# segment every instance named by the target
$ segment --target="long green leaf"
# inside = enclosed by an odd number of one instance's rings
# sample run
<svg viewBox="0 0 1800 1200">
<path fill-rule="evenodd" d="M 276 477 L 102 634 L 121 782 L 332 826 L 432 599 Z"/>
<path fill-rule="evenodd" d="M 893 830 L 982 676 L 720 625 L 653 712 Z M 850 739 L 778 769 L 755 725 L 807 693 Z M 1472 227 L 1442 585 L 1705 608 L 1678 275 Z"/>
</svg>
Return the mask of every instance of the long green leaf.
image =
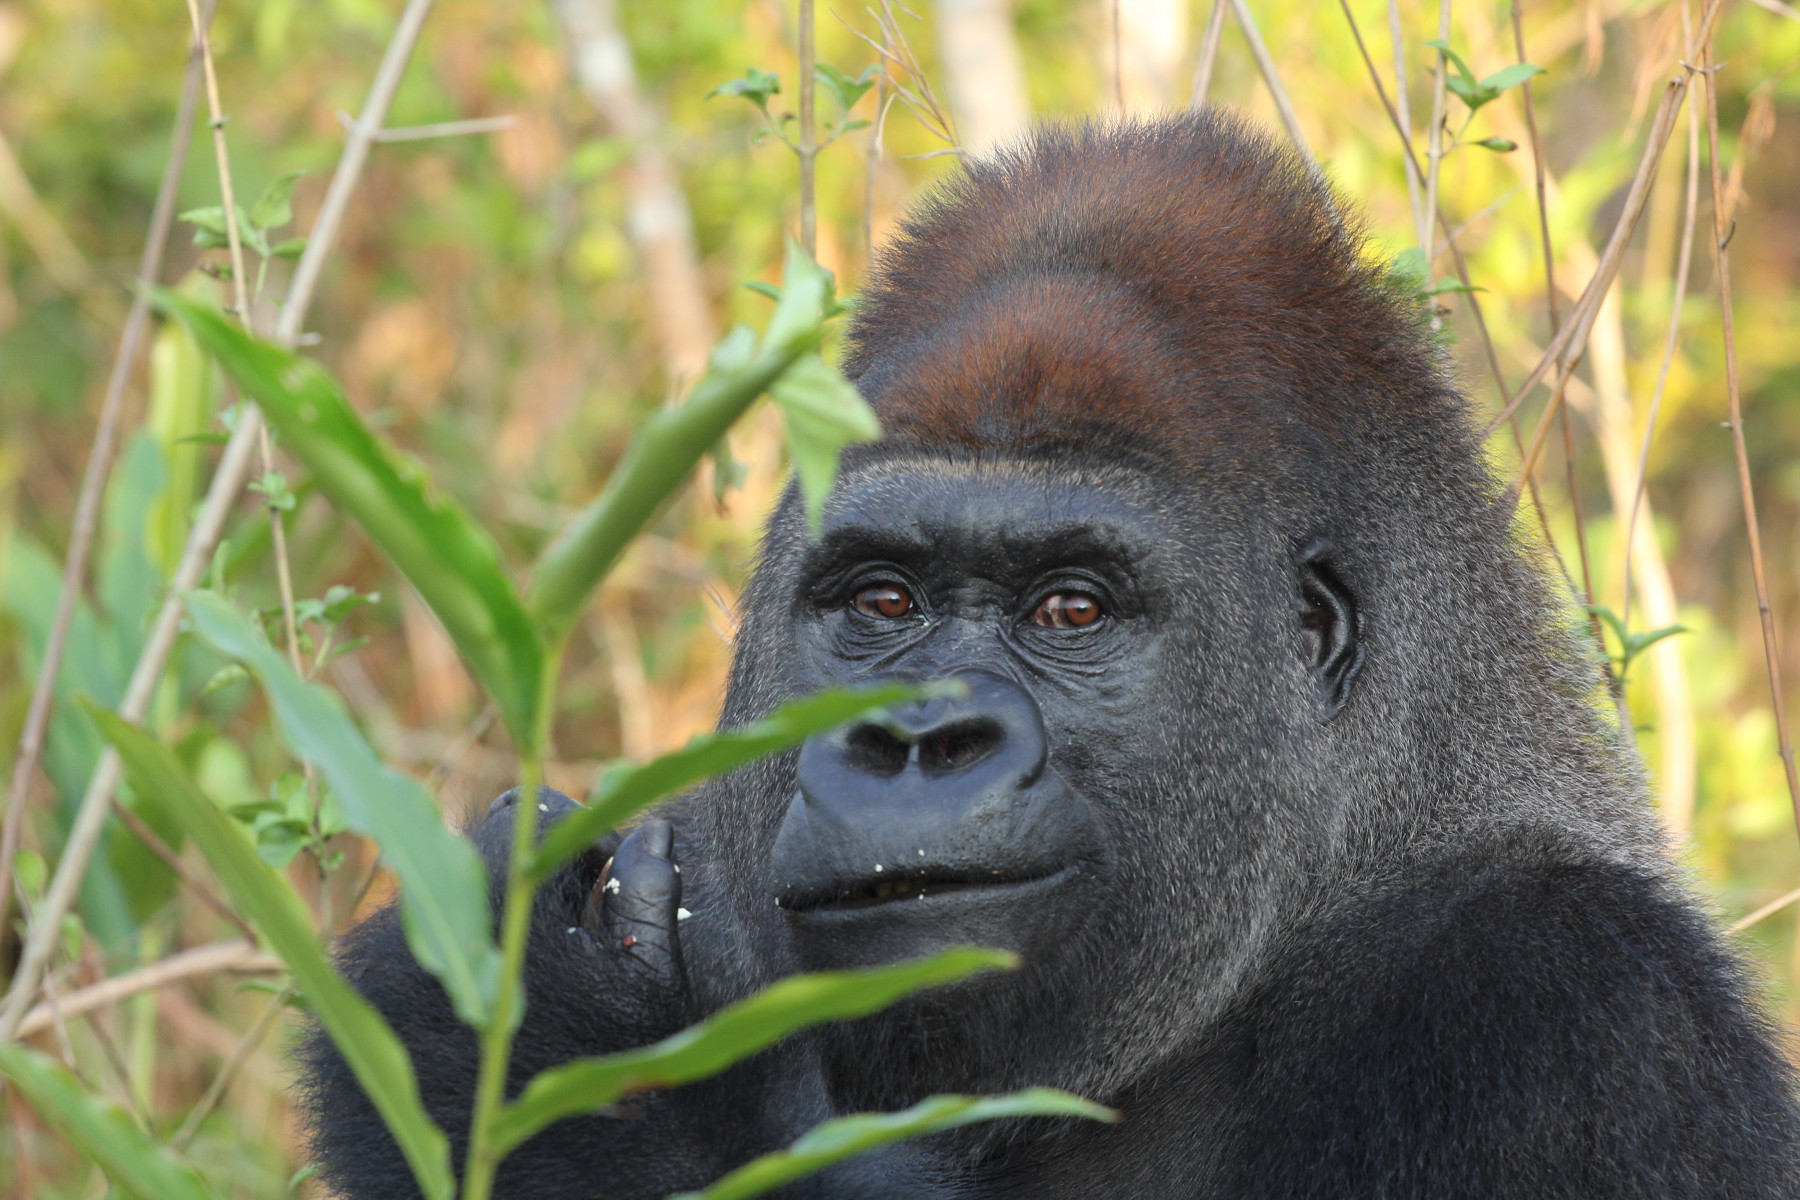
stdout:
<svg viewBox="0 0 1800 1200">
<path fill-rule="evenodd" d="M 503 1154 L 556 1120 L 597 1109 L 636 1092 L 671 1087 L 709 1077 L 769 1046 L 795 1030 L 820 1023 L 869 1015 L 925 987 L 950 983 L 982 971 L 1016 967 L 1016 954 L 962 946 L 914 962 L 863 970 L 822 972 L 790 977 L 665 1040 L 637 1050 L 574 1062 L 538 1074 L 496 1122 L 495 1140 Z"/>
<path fill-rule="evenodd" d="M 0 1043 L 0 1071 L 45 1119 L 104 1171 L 116 1187 L 141 1200 L 216 1200 L 198 1173 L 144 1133 L 118 1104 L 87 1089 L 77 1077 L 53 1060 L 21 1045 Z"/>
<path fill-rule="evenodd" d="M 643 425 L 601 494 L 585 508 L 544 552 L 533 571 L 529 605 L 549 646 L 558 644 L 577 618 L 583 604 L 642 526 L 746 409 L 767 391 L 783 404 L 809 504 L 821 504 L 835 469 L 837 448 L 849 440 L 871 440 L 880 432 L 872 412 L 842 376 L 812 353 L 824 338 L 824 325 L 833 311 L 830 274 L 790 243 L 779 302 L 759 345 L 748 329 L 739 326 L 714 349 L 707 372 L 681 407 L 658 414 Z"/>
<path fill-rule="evenodd" d="M 486 871 L 472 845 L 445 826 L 436 805 L 417 783 L 383 766 L 333 694 L 303 681 L 250 623 L 217 595 L 196 591 L 185 598 L 194 632 L 217 650 L 247 667 L 260 679 L 291 749 L 320 770 L 340 802 L 349 828 L 374 839 L 399 881 L 402 917 L 409 943 L 421 965 L 441 979 L 461 1019 L 481 1028 L 488 1022 L 499 980 L 500 954 L 493 943 Z"/>
<path fill-rule="evenodd" d="M 764 719 L 743 727 L 695 739 L 683 748 L 634 767 L 616 769 L 604 777 L 587 807 L 567 815 L 547 836 L 529 865 L 532 877 L 541 881 L 602 836 L 654 802 L 692 783 L 728 771 L 784 749 L 869 712 L 911 700 L 944 693 L 947 685 L 886 684 L 860 689 L 832 689 L 785 704 Z"/>
<path fill-rule="evenodd" d="M 786 1149 L 766 1154 L 735 1170 L 702 1191 L 678 1194 L 670 1200 L 748 1200 L 836 1163 L 889 1144 L 982 1121 L 1023 1116 L 1071 1116 L 1113 1123 L 1121 1118 L 1116 1111 L 1062 1091 L 1046 1088 L 1034 1088 L 999 1096 L 986 1097 L 951 1095 L 932 1096 L 901 1112 L 855 1115 L 827 1121 L 811 1130 Z"/>
<path fill-rule="evenodd" d="M 214 310 L 167 290 L 152 293 L 158 308 L 181 321 L 257 403 L 287 448 L 307 465 L 317 486 L 376 542 L 433 609 L 459 651 L 492 696 L 516 744 L 530 751 L 538 746 L 537 709 L 546 666 L 544 650 L 489 535 L 452 500 L 432 489 L 421 467 L 375 436 L 363 423 L 335 382 L 318 365 L 255 339 Z"/>
<path fill-rule="evenodd" d="M 410 1059 L 385 1021 L 332 967 L 319 943 L 306 910 L 288 883 L 262 861 L 245 830 L 202 792 L 169 750 L 114 714 L 90 705 L 88 710 L 122 760 L 135 787 L 156 799 L 175 815 L 199 847 L 239 908 L 257 925 L 272 948 L 283 958 L 309 1005 L 334 1040 L 399 1145 L 425 1196 L 432 1200 L 449 1200 L 455 1191 L 447 1139 L 425 1114 Z M 145 1195 L 159 1197 L 181 1194 L 151 1190 Z"/>
</svg>

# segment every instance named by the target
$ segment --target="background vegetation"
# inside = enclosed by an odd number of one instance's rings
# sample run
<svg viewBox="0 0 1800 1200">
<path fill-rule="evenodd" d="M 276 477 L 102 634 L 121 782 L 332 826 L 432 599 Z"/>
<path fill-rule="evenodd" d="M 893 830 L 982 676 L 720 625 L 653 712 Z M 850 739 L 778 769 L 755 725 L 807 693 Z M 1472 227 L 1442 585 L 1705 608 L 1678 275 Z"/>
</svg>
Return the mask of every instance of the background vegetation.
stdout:
<svg viewBox="0 0 1800 1200">
<path fill-rule="evenodd" d="M 1585 351 L 1564 387 L 1572 457 L 1554 416 L 1532 473 L 1548 530 L 1575 581 L 1588 578 L 1667 821 L 1727 920 L 1738 920 L 1800 884 L 1800 847 L 1781 759 L 1733 439 L 1713 218 L 1728 232 L 1737 382 L 1775 629 L 1791 652 L 1800 592 L 1800 12 L 1777 0 L 1725 4 L 1716 24 L 1718 197 L 1701 86 L 1682 110 L 1603 305 L 1575 307 L 1621 219 L 1666 91 L 1707 4 L 1572 0 L 1526 5 L 1521 24 L 1542 155 L 1556 298 L 1548 299 L 1525 90 L 1516 81 L 1478 109 L 1438 172 L 1438 194 L 1475 288 L 1461 293 L 1449 254 L 1403 258 L 1438 295 L 1468 391 L 1491 417 L 1512 394 L 1572 312 L 1588 317 Z M 428 465 L 432 478 L 497 537 L 506 563 L 531 563 L 610 476 L 634 428 L 695 385 L 722 330 L 768 322 L 771 303 L 741 282 L 780 280 L 785 238 L 802 224 L 795 155 L 768 132 L 794 135 L 795 7 L 770 0 L 495 5 L 439 0 L 387 118 L 390 128 L 501 119 L 374 147 L 301 338 L 370 424 Z M 0 3 L 0 763 L 10 776 L 73 528 L 76 499 L 171 133 L 192 33 L 183 7 L 126 0 Z M 1014 7 L 942 0 L 934 7 L 819 10 L 818 56 L 841 75 L 820 89 L 817 202 L 817 257 L 848 291 L 904 204 L 970 150 L 1009 136 L 1026 119 L 1186 105 L 1202 72 L 1207 96 L 1282 129 L 1283 116 L 1231 3 L 1207 73 L 1211 0 L 1022 0 Z M 727 657 L 735 597 L 785 466 L 779 415 L 763 407 L 731 435 L 733 463 L 710 465 L 623 558 L 572 631 L 544 774 L 579 796 L 607 761 L 672 750 L 712 725 Z M 210 575 L 282 632 L 279 570 L 260 501 L 276 502 L 308 649 L 385 761 L 422 781 L 454 818 L 478 808 L 519 774 L 513 742 L 429 606 L 279 447 L 280 475 L 238 506 Z M 237 398 L 179 325 L 156 326 L 124 394 L 117 459 L 40 771 L 28 776 L 15 888 L 37 904 L 102 742 L 75 699 L 116 707 L 219 451 L 209 437 Z M 222 1195 L 283 1196 L 302 1161 L 285 1097 L 278 963 L 251 951 L 207 961 L 32 1036 L 206 1172 Z M 289 222 L 271 200 L 266 246 L 308 230 L 399 10 L 380 0 L 220 4 L 211 35 L 239 204 L 297 171 Z M 386 887 L 367 841 L 328 832 L 290 801 L 305 786 L 259 694 L 187 637 L 145 720 L 218 803 L 238 808 L 328 930 Z M 1342 9 L 1317 3 L 1259 0 L 1240 7 L 1252 17 L 1301 136 L 1342 190 L 1365 208 L 1377 252 L 1398 257 L 1420 245 L 1424 200 Z M 126 830 L 114 828 L 53 964 L 51 990 L 65 996 L 240 934 Z M 1519 59 L 1509 4 L 1396 4 L 1415 154 L 1427 165 L 1441 13 L 1477 87 L 1448 66 L 1444 114 L 1455 134 L 1479 85 Z M 104 1179 L 9 1089 L 0 1106 L 0 1186 L 8 1196 L 96 1196 Z M 1791 905 L 1735 934 L 1761 963 L 1791 1021 L 1800 956 Z M 194 223 L 178 225 L 159 279 L 195 297 L 231 305 L 224 249 L 191 245 Z M 218 206 L 221 186 L 201 98 L 177 208 Z M 1392 98 L 1395 60 L 1387 4 L 1358 0 L 1348 7 Z M 271 255 L 256 324 L 270 330 L 293 260 Z M 1522 454 L 1504 424 L 1492 439 L 1496 470 L 1516 476 Z M 864 37 L 890 46 L 892 81 L 853 95 L 879 53 Z M 1536 386 L 1518 412 L 1529 445 L 1553 389 Z M 0 938 L 0 970 L 19 955 L 17 903 Z M 1683 254 L 1690 160 L 1695 167 L 1692 255 Z M 903 88 L 871 153 L 878 108 Z M 1635 504 L 1639 531 L 1627 565 L 1625 526 Z M 1642 501 L 1638 458 L 1654 410 Z M 1528 496 L 1520 529 L 1540 528 Z"/>
</svg>

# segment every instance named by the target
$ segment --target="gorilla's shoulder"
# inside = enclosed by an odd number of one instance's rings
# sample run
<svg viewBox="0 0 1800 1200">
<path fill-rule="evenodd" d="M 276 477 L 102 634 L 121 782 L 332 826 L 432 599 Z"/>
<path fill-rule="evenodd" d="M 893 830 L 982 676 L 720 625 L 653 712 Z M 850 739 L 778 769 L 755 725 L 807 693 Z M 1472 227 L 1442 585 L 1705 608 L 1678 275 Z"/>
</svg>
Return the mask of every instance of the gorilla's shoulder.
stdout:
<svg viewBox="0 0 1800 1200">
<path fill-rule="evenodd" d="M 1447 863 L 1371 890 L 1295 937 L 1282 969 L 1260 991 L 1243 1045 L 1251 1103 L 1243 1107 L 1244 1194 L 1296 1196 L 1800 1196 L 1800 1132 L 1794 1078 L 1750 982 L 1697 907 L 1671 882 L 1629 867 L 1597 863 L 1463 862 Z"/>
</svg>

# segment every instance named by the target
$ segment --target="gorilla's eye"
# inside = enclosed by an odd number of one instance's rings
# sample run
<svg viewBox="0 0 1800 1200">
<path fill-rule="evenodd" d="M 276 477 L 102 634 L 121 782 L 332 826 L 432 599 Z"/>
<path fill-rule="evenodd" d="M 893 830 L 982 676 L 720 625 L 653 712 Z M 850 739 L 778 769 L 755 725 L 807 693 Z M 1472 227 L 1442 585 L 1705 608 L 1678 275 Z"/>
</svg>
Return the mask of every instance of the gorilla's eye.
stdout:
<svg viewBox="0 0 1800 1200">
<path fill-rule="evenodd" d="M 908 591 L 895 584 L 881 584 L 861 589 L 854 597 L 852 602 L 857 611 L 869 617 L 892 619 L 904 617 L 913 611 L 914 603 Z"/>
<path fill-rule="evenodd" d="M 1072 629 L 1088 627 L 1098 620 L 1103 611 L 1098 599 L 1084 593 L 1071 592 L 1054 594 L 1042 601 L 1033 614 L 1032 621 L 1042 627 L 1058 629 Z"/>
</svg>

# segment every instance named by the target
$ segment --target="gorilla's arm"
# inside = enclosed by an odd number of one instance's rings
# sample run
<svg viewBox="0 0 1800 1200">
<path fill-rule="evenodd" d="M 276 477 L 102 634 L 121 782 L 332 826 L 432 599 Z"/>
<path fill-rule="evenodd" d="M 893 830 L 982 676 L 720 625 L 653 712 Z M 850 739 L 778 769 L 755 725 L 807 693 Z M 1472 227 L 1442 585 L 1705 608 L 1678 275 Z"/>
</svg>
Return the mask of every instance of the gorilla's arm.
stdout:
<svg viewBox="0 0 1800 1200">
<path fill-rule="evenodd" d="M 681 882 L 674 858 L 679 835 L 664 822 L 650 822 L 627 839 L 604 842 L 539 889 L 524 971 L 526 1006 L 511 1060 L 509 1097 L 540 1071 L 577 1058 L 635 1048 L 671 1034 L 700 1017 L 688 994 L 677 926 Z M 785 1144 L 830 1114 L 816 1065 L 804 1047 L 789 1044 L 693 1086 L 631 1098 L 614 1112 L 561 1121 L 518 1148 L 499 1168 L 495 1195 L 646 1200 L 704 1186 L 752 1157 Z M 397 909 L 390 905 L 367 918 L 342 940 L 338 962 L 350 980 L 388 1021 L 412 1057 L 426 1109 L 449 1137 L 459 1170 L 464 1154 L 480 1056 L 476 1033 L 457 1018 L 440 984 L 417 964 L 407 946 Z M 325 1182 L 348 1200 L 398 1200 L 419 1195 L 397 1146 L 328 1036 L 315 1028 L 299 1046 L 302 1102 L 310 1121 L 312 1150 Z M 898 1155 L 845 1166 L 782 1195 L 891 1200 L 930 1193 L 907 1185 Z M 492 876 L 491 900 L 497 905 L 515 814 L 504 796 L 471 834 Z M 546 790 L 539 794 L 546 825 L 574 806 L 567 798 Z"/>
<path fill-rule="evenodd" d="M 1222 1194 L 1246 1197 L 1490 1198 L 1495 1197 L 1708 1197 L 1757 1200 L 1800 1196 L 1800 1132 L 1792 1071 L 1769 1047 L 1780 1043 L 1757 1010 L 1753 991 L 1698 912 L 1664 883 L 1612 866 L 1466 866 L 1386 892 L 1312 938 L 1257 1011 L 1239 1067 L 1252 1096 L 1234 1158 L 1243 1169 Z"/>
</svg>

